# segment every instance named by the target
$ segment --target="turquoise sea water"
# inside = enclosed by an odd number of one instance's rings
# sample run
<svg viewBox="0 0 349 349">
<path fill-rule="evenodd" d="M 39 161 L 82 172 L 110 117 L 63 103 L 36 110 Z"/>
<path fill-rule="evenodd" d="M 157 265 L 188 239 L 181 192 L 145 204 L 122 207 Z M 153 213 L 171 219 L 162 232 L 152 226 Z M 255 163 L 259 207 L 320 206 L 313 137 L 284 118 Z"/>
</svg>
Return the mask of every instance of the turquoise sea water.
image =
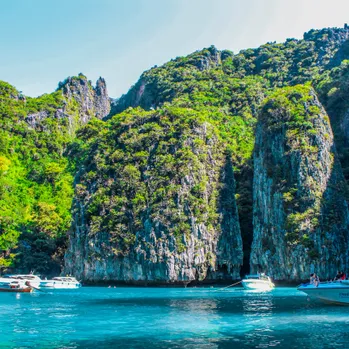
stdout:
<svg viewBox="0 0 349 349">
<path fill-rule="evenodd" d="M 84 287 L 79 290 L 40 292 L 29 294 L 0 294 L 0 348 L 153 348 L 205 348 L 209 349 L 242 348 L 349 348 L 349 307 L 328 305 L 309 301 L 307 296 L 293 288 L 280 288 L 268 293 L 259 293 L 237 289 L 216 292 L 214 288 L 118 288 Z"/>
</svg>

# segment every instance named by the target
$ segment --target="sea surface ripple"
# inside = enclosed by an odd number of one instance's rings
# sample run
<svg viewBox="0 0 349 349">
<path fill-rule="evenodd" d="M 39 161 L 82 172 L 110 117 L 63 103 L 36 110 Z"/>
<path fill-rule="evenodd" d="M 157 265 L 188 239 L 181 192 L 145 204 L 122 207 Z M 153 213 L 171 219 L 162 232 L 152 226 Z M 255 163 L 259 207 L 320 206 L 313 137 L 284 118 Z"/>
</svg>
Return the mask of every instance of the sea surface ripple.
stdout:
<svg viewBox="0 0 349 349">
<path fill-rule="evenodd" d="M 216 288 L 128 288 L 84 287 L 78 290 L 39 292 L 31 294 L 0 294 L 0 348 L 88 348 L 98 349 L 105 348 L 200 348 L 211 349 L 244 348 L 349 348 L 349 307 L 329 305 L 310 301 L 305 294 L 293 288 L 278 288 L 271 292 L 263 293 L 245 291 L 239 288 L 220 291 Z"/>
</svg>

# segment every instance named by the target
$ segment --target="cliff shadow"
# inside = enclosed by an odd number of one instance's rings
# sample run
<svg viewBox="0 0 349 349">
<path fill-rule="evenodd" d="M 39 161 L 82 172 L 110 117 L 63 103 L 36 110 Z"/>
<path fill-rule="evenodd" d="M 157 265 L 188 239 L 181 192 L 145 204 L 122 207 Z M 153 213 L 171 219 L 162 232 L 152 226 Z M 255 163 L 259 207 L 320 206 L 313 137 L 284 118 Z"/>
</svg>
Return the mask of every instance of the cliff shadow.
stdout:
<svg viewBox="0 0 349 349">
<path fill-rule="evenodd" d="M 323 250 L 328 248 L 328 259 L 324 261 L 319 261 L 319 263 L 328 263 L 327 268 L 329 275 L 335 276 L 338 270 L 348 271 L 349 263 L 349 212 L 348 208 L 349 188 L 345 180 L 340 162 L 334 145 L 331 150 L 335 155 L 334 161 L 330 176 L 327 182 L 326 188 L 321 197 L 321 215 L 320 220 L 322 237 L 324 244 L 318 247 Z M 309 251 L 314 254 L 314 259 L 318 256 L 314 245 L 314 250 Z"/>
<path fill-rule="evenodd" d="M 243 264 L 241 268 L 241 274 L 245 275 L 250 273 L 250 257 L 253 238 L 253 158 L 251 158 L 236 172 L 234 173 L 235 181 L 235 191 L 237 195 L 236 202 L 243 246 Z"/>
<path fill-rule="evenodd" d="M 231 154 L 226 154 L 224 164 L 221 169 L 220 176 L 221 187 L 219 192 L 219 196 L 217 210 L 221 217 L 221 232 L 217 244 L 217 261 L 219 277 L 231 278 L 234 269 L 239 269 L 236 273 L 238 277 L 241 269 L 243 273 L 249 273 L 249 258 L 253 235 L 252 230 L 252 181 L 253 177 L 252 166 L 252 161 L 247 165 L 241 168 L 237 176 L 234 173 L 233 164 Z"/>
</svg>

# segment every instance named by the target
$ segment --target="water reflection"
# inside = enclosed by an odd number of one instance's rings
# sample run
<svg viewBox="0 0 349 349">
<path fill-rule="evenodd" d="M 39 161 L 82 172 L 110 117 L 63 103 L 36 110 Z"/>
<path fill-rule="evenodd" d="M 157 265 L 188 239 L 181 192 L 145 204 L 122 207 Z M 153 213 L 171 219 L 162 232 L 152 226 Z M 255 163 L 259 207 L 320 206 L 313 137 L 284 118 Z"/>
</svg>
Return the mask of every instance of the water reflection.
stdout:
<svg viewBox="0 0 349 349">
<path fill-rule="evenodd" d="M 220 316 L 218 310 L 218 301 L 215 299 L 204 298 L 202 299 L 171 299 L 169 303 L 170 308 L 167 316 L 162 318 L 162 324 L 168 328 L 172 340 L 185 337 L 190 338 L 214 338 L 219 336 L 220 325 L 219 327 Z M 213 342 L 209 343 L 206 340 L 205 347 L 211 349 L 216 349 L 217 345 Z M 190 345 L 190 339 L 187 344 Z"/>
<path fill-rule="evenodd" d="M 206 313 L 204 314 L 214 313 L 217 309 L 217 303 L 218 303 L 217 299 L 211 299 L 208 298 L 204 299 L 184 299 L 186 300 L 178 299 L 180 300 L 172 299 L 169 303 L 171 307 L 173 307 L 187 311 L 189 311 L 195 313 L 199 312 L 200 313 Z"/>
<path fill-rule="evenodd" d="M 273 297 L 271 293 L 261 293 L 259 294 L 252 294 L 242 299 L 243 315 L 246 320 L 246 324 L 245 327 L 250 330 L 246 334 L 245 341 L 250 344 L 254 344 L 256 348 L 267 348 L 281 345 L 281 341 L 276 339 L 273 324 L 273 311 L 275 306 Z"/>
</svg>

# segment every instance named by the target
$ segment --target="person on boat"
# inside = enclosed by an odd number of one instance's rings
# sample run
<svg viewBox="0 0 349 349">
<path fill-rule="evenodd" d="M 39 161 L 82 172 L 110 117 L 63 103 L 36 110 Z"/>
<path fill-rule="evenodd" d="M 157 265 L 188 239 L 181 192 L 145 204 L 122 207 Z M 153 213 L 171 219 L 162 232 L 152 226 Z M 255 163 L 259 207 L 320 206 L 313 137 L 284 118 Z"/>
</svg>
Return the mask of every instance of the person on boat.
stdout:
<svg viewBox="0 0 349 349">
<path fill-rule="evenodd" d="M 342 271 L 338 271 L 336 277 L 335 276 L 334 281 L 339 281 L 346 280 L 346 274 Z"/>
<path fill-rule="evenodd" d="M 318 285 L 320 281 L 318 276 L 314 273 L 313 272 L 310 276 L 310 284 L 312 284 L 316 287 L 318 287 Z"/>
<path fill-rule="evenodd" d="M 29 289 L 28 288 L 32 289 L 32 288 L 31 284 L 29 280 L 28 279 L 25 283 L 26 288 L 25 286 L 25 288 Z"/>
<path fill-rule="evenodd" d="M 335 277 L 333 281 L 336 281 L 341 279 L 342 275 L 340 271 L 337 271 L 337 275 Z"/>
</svg>

